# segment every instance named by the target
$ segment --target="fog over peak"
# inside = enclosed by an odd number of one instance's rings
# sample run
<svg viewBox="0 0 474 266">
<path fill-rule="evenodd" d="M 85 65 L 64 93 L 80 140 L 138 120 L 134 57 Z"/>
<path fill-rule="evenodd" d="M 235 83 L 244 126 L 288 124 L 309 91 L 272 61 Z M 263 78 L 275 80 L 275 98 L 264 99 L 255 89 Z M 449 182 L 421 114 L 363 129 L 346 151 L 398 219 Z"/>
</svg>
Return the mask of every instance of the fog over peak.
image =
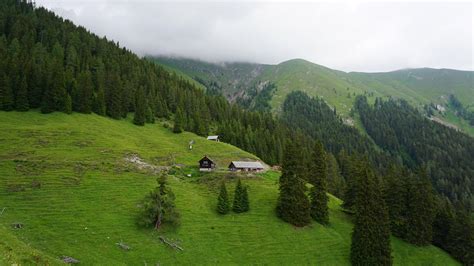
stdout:
<svg viewBox="0 0 474 266">
<path fill-rule="evenodd" d="M 182 2 L 107 0 L 36 0 L 37 5 L 44 6 L 101 36 L 105 35 L 141 55 L 164 55 L 193 58 L 211 62 L 240 61 L 275 64 L 294 58 L 301 58 L 336 69 L 347 71 L 386 71 L 404 68 L 425 67 L 474 70 L 473 47 L 473 2 L 463 2 L 377 3 L 373 2 L 359 3 L 338 2 L 334 3 L 310 2 L 291 3 L 287 2 Z"/>
</svg>

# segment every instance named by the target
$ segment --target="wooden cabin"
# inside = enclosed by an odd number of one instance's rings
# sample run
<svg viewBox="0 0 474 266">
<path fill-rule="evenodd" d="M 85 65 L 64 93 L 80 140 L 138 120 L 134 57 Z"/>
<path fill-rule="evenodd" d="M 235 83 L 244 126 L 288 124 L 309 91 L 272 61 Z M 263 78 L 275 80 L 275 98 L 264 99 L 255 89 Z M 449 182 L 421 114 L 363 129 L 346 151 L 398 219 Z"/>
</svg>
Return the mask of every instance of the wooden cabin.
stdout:
<svg viewBox="0 0 474 266">
<path fill-rule="evenodd" d="M 232 161 L 228 167 L 230 171 L 237 172 L 259 172 L 265 169 L 264 168 L 264 167 L 260 162 L 256 161 L 250 162 L 252 161 Z"/>
<path fill-rule="evenodd" d="M 219 141 L 219 136 L 217 135 L 213 135 L 215 136 L 208 136 L 207 139 L 208 140 L 219 142 L 220 140 Z"/>
<path fill-rule="evenodd" d="M 216 166 L 215 162 L 208 157 L 209 156 L 204 156 L 199 162 L 199 170 L 202 171 L 212 171 Z"/>
</svg>

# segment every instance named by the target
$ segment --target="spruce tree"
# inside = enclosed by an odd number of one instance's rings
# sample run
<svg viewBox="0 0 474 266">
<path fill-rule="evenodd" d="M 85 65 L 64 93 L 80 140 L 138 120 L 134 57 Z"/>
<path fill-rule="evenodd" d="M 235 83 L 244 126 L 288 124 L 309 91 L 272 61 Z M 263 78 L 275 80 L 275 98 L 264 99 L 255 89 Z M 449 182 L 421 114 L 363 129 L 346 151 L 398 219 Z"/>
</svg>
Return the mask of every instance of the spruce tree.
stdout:
<svg viewBox="0 0 474 266">
<path fill-rule="evenodd" d="M 13 110 L 14 104 L 14 98 L 12 89 L 9 80 L 10 80 L 8 76 L 4 73 L 0 73 L 0 110 L 5 111 L 9 111 Z"/>
<path fill-rule="evenodd" d="M 63 112 L 65 112 L 67 114 L 71 114 L 72 112 L 72 100 L 70 95 L 68 93 L 66 96 L 66 99 L 64 103 L 64 107 Z"/>
<path fill-rule="evenodd" d="M 463 265 L 474 265 L 474 224 L 472 219 L 466 211 L 461 210 L 456 213 L 456 217 L 451 229 L 450 230 L 448 236 L 448 251 L 457 259 L 463 263 Z"/>
<path fill-rule="evenodd" d="M 226 214 L 229 212 L 230 208 L 230 204 L 227 191 L 224 180 L 221 184 L 220 188 L 220 192 L 218 198 L 217 208 L 217 212 L 220 214 Z"/>
<path fill-rule="evenodd" d="M 176 133 L 181 133 L 183 130 L 184 115 L 182 109 L 180 108 L 178 108 L 175 115 L 174 119 L 174 123 L 173 132 Z"/>
<path fill-rule="evenodd" d="M 308 179 L 312 186 L 310 190 L 311 208 L 311 217 L 316 221 L 321 224 L 326 225 L 329 223 L 328 198 L 326 188 L 327 173 L 326 156 L 322 144 L 317 140 L 312 151 L 310 158 L 310 169 L 308 169 L 309 177 Z"/>
<path fill-rule="evenodd" d="M 280 191 L 276 210 L 278 216 L 284 221 L 299 227 L 307 225 L 311 222 L 310 209 L 310 204 L 305 192 L 306 190 L 304 173 L 303 156 L 300 148 L 297 144 L 297 141 L 290 141 L 286 144 L 282 167 L 282 174 L 279 181 L 279 189 Z"/>
<path fill-rule="evenodd" d="M 155 123 L 155 116 L 153 112 L 153 110 L 149 105 L 146 112 L 146 123 Z"/>
<path fill-rule="evenodd" d="M 343 176 L 342 177 L 341 172 L 337 161 L 334 155 L 333 154 L 328 152 L 326 157 L 327 167 L 327 175 L 328 183 L 327 181 L 328 188 L 328 192 L 333 195 L 339 198 L 343 198 L 344 192 L 346 187 L 346 183 Z"/>
<path fill-rule="evenodd" d="M 240 179 L 238 179 L 237 185 L 236 185 L 234 194 L 234 198 L 233 203 L 232 210 L 237 213 L 241 213 L 245 211 L 245 207 L 243 204 L 243 197 L 244 189 L 243 187 Z"/>
<path fill-rule="evenodd" d="M 428 178 L 426 171 L 423 167 L 418 172 L 417 176 L 411 180 L 408 195 L 407 223 L 405 240 L 413 244 L 420 246 L 429 245 L 432 240 L 432 226 L 435 215 L 435 205 L 433 192 L 431 183 Z"/>
<path fill-rule="evenodd" d="M 384 199 L 386 204 L 388 208 L 390 223 L 391 231 L 393 235 L 400 237 L 404 237 L 406 233 L 406 226 L 407 204 L 407 195 L 408 191 L 407 184 L 409 176 L 406 171 L 402 171 L 399 167 L 395 165 L 391 165 L 385 178 L 384 193 Z"/>
<path fill-rule="evenodd" d="M 348 210 L 354 211 L 355 200 L 357 196 L 357 192 L 359 184 L 359 181 L 356 179 L 363 173 L 359 172 L 364 168 L 362 167 L 363 161 L 356 155 L 354 154 L 346 158 L 344 162 L 344 176 L 346 179 L 346 188 L 344 194 L 343 201 L 343 207 Z"/>
<path fill-rule="evenodd" d="M 455 213 L 453 208 L 449 201 L 445 200 L 438 200 L 436 213 L 435 218 L 433 222 L 433 238 L 432 240 L 433 244 L 445 250 L 448 250 L 448 239 L 450 231 L 453 226 L 455 222 Z"/>
<path fill-rule="evenodd" d="M 167 184 L 167 178 L 168 172 L 163 171 L 157 179 L 158 185 L 143 201 L 141 207 L 142 212 L 139 218 L 138 223 L 143 226 L 152 226 L 158 230 L 163 224 L 178 225 L 179 223 L 180 216 L 177 209 L 175 205 L 175 196 L 174 194 Z"/>
<path fill-rule="evenodd" d="M 142 126 L 145 124 L 146 118 L 146 108 L 147 108 L 145 96 L 143 87 L 140 87 L 137 92 L 135 99 L 135 110 L 133 122 L 136 125 Z"/>
<path fill-rule="evenodd" d="M 360 184 L 358 190 L 354 205 L 356 213 L 352 235 L 351 252 L 350 256 L 352 265 L 392 265 L 390 241 L 390 228 L 387 210 L 382 197 L 381 189 L 374 174 L 365 163 L 359 166 L 359 171 L 360 175 L 357 179 Z"/>
<path fill-rule="evenodd" d="M 29 110 L 28 93 L 26 78 L 27 77 L 23 76 L 20 83 L 20 88 L 19 86 L 18 91 L 16 97 L 15 109 L 18 111 L 27 111 Z"/>
<path fill-rule="evenodd" d="M 91 113 L 92 109 L 93 102 L 93 83 L 91 73 L 88 71 L 84 71 L 79 74 L 78 79 L 78 85 L 79 91 L 77 97 L 75 97 L 77 104 L 76 102 L 78 112 L 85 113 Z"/>
<path fill-rule="evenodd" d="M 105 93 L 103 89 L 100 89 L 96 94 L 94 98 L 93 107 L 93 109 L 94 113 L 95 113 L 102 116 L 106 115 L 106 110 Z"/>
<path fill-rule="evenodd" d="M 107 115 L 115 119 L 120 119 L 122 114 L 122 85 L 118 71 L 118 66 L 114 65 L 114 70 L 111 70 L 107 77 L 107 82 L 106 105 L 106 109 Z"/>
</svg>

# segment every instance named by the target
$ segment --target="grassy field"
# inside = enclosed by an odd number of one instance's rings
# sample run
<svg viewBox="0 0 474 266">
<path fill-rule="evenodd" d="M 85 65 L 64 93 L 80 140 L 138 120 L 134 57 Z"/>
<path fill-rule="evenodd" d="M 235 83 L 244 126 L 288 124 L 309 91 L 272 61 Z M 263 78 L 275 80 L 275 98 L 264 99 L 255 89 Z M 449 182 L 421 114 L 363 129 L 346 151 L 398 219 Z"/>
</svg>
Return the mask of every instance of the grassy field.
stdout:
<svg viewBox="0 0 474 266">
<path fill-rule="evenodd" d="M 340 200 L 330 197 L 330 226 L 324 227 L 317 224 L 304 228 L 295 228 L 277 219 L 274 212 L 278 191 L 278 172 L 269 172 L 255 176 L 241 176 L 249 189 L 251 208 L 249 213 L 220 216 L 214 211 L 217 197 L 217 183 L 226 176 L 228 188 L 232 195 L 236 177 L 225 173 L 198 174 L 196 163 L 204 153 L 216 160 L 220 167 L 225 167 L 230 160 L 255 157 L 230 145 L 207 141 L 190 133 L 174 134 L 160 123 L 137 128 L 128 120 L 117 121 L 93 115 L 66 114 L 12 113 L 0 112 L 0 210 L 6 208 L 0 219 L 0 264 L 14 263 L 29 264 L 57 264 L 60 256 L 71 256 L 86 264 L 116 265 L 125 264 L 137 265 L 216 264 L 288 264 L 348 265 L 352 225 L 349 216 L 340 210 Z M 177 204 L 182 217 L 179 229 L 164 227 L 160 232 L 136 227 L 137 204 L 156 184 L 156 176 L 146 169 L 138 169 L 136 165 L 124 160 L 131 154 L 135 154 L 148 163 L 157 166 L 176 165 L 174 176 L 168 180 L 177 197 Z M 393 237 L 392 244 L 395 265 L 457 265 L 455 261 L 444 252 L 433 246 L 418 248 Z M 185 251 L 176 251 L 162 244 L 158 238 L 161 234 L 180 243 Z M 121 241 L 130 246 L 131 251 L 123 251 L 115 244 Z M 190 139 L 197 141 L 192 152 L 186 147 Z M 24 229 L 12 229 L 11 223 L 24 223 Z"/>
</svg>

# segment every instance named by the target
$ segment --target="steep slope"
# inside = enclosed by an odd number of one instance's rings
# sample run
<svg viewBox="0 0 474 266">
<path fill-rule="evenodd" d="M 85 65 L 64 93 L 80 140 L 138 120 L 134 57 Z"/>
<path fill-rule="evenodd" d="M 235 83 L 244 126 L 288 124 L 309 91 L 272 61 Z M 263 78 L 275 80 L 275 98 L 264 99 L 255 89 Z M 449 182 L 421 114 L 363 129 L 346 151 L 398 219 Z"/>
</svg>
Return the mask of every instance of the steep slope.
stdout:
<svg viewBox="0 0 474 266">
<path fill-rule="evenodd" d="M 349 258 L 351 226 L 350 217 L 340 210 L 340 200 L 330 197 L 330 226 L 323 227 L 316 224 L 302 229 L 296 229 L 276 218 L 274 211 L 278 192 L 277 180 L 280 173 L 270 172 L 254 177 L 243 177 L 249 188 L 251 211 L 245 214 L 220 216 L 214 212 L 217 194 L 216 184 L 223 176 L 217 173 L 201 175 L 196 172 L 196 162 L 205 153 L 217 161 L 224 168 L 229 160 L 255 157 L 228 144 L 211 142 L 190 133 L 174 134 L 159 123 L 138 127 L 125 120 L 118 121 L 94 115 L 52 113 L 46 116 L 36 113 L 0 112 L 0 207 L 8 207 L 0 219 L 0 226 L 8 227 L 12 222 L 24 223 L 24 229 L 5 229 L 8 235 L 50 257 L 70 256 L 78 259 L 84 264 L 196 264 L 294 264 L 349 265 Z M 125 161 L 130 155 L 137 155 L 145 162 L 157 166 L 176 165 L 170 184 L 177 197 L 177 205 L 182 217 L 182 224 L 178 229 L 166 228 L 159 232 L 138 228 L 135 223 L 137 204 L 156 184 L 154 175 L 145 169 L 138 169 L 136 164 Z M 395 265 L 458 265 L 455 261 L 441 250 L 432 246 L 417 248 L 393 237 L 392 244 Z M 183 248 L 183 252 L 175 251 L 163 245 L 158 239 L 159 234 L 177 240 Z M 131 251 L 123 251 L 115 244 L 121 241 L 131 246 Z M 186 147 L 190 139 L 194 139 L 196 143 L 192 152 Z M 229 179 L 229 191 L 233 191 L 234 179 Z"/>
<path fill-rule="evenodd" d="M 234 100 L 239 97 L 241 97 L 246 90 L 255 85 L 255 83 L 258 78 L 266 68 L 266 65 L 247 63 L 229 63 L 215 64 L 197 60 L 181 58 L 159 57 L 148 57 L 148 59 L 160 65 L 166 66 L 183 73 L 199 82 L 208 88 L 217 90 L 229 99 Z"/>
</svg>

